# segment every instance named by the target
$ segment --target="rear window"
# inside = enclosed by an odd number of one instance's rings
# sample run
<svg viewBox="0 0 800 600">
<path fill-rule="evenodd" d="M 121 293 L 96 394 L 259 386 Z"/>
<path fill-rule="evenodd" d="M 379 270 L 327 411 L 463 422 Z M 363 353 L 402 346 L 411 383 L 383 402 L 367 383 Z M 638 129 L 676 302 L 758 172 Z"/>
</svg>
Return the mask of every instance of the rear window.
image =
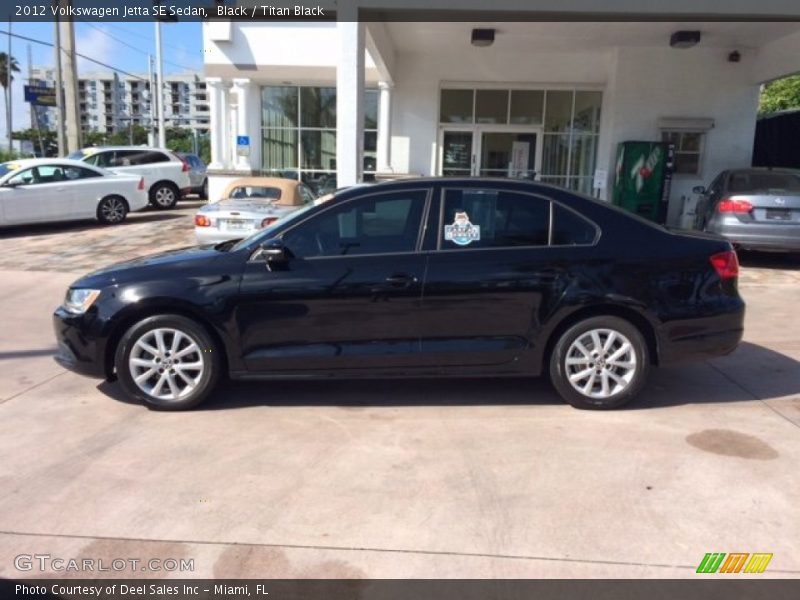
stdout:
<svg viewBox="0 0 800 600">
<path fill-rule="evenodd" d="M 554 203 L 553 208 L 552 241 L 552 245 L 586 245 L 593 244 L 597 236 L 598 231 L 595 225 L 573 211 Z"/>
<path fill-rule="evenodd" d="M 732 192 L 738 193 L 755 192 L 796 192 L 800 193 L 800 176 L 789 173 L 769 172 L 750 172 L 746 173 L 733 173 L 730 178 L 728 188 Z"/>
<path fill-rule="evenodd" d="M 232 190 L 229 197 L 236 199 L 255 199 L 278 200 L 281 198 L 281 189 L 272 187 L 250 186 L 238 186 Z"/>
</svg>

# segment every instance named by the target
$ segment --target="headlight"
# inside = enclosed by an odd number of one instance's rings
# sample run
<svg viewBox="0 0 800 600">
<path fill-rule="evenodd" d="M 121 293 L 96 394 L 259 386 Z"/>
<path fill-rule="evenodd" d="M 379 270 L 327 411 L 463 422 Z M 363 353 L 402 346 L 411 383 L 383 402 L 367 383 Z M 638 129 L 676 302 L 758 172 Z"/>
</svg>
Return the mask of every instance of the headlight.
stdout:
<svg viewBox="0 0 800 600">
<path fill-rule="evenodd" d="M 69 312 L 75 314 L 83 314 L 90 308 L 100 294 L 100 290 L 70 288 L 67 292 L 64 303 L 64 308 Z"/>
</svg>

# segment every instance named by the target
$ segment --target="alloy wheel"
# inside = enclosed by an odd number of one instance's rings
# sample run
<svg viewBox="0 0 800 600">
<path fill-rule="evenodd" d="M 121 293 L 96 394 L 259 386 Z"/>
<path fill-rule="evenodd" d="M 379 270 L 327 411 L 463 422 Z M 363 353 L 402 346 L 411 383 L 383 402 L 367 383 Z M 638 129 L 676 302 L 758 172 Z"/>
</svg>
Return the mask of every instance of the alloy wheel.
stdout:
<svg viewBox="0 0 800 600">
<path fill-rule="evenodd" d="M 167 186 L 162 186 L 157 189 L 154 194 L 156 203 L 160 206 L 165 207 L 170 207 L 174 204 L 175 200 L 175 195 L 174 190 Z"/>
<path fill-rule="evenodd" d="M 612 329 L 600 328 L 587 331 L 573 341 L 566 353 L 565 370 L 570 385 L 583 396 L 600 399 L 609 399 L 623 392 L 631 383 L 637 371 L 637 357 L 633 344 L 625 335 Z"/>
<path fill-rule="evenodd" d="M 194 338 L 185 332 L 172 328 L 158 328 L 146 332 L 134 342 L 128 362 L 131 377 L 140 390 L 149 395 L 160 400 L 173 401 L 184 398 L 193 392 L 200 383 L 207 365 L 199 344 Z"/>
<path fill-rule="evenodd" d="M 126 212 L 126 207 L 121 199 L 112 197 L 103 201 L 100 207 L 100 212 L 103 220 L 107 223 L 118 223 L 124 219 Z"/>
</svg>

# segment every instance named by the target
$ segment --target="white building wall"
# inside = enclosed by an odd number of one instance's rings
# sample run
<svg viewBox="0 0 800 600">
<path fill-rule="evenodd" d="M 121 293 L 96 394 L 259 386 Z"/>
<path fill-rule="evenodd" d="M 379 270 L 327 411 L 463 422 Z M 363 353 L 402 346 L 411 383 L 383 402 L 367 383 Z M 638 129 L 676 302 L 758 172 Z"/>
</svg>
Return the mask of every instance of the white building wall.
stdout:
<svg viewBox="0 0 800 600">
<path fill-rule="evenodd" d="M 710 183 L 711 179 L 723 169 L 749 166 L 751 162 L 760 87 L 752 82 L 752 56 L 743 53 L 741 63 L 727 62 L 727 52 L 718 48 L 696 48 L 681 50 L 664 47 L 635 48 L 620 48 L 608 101 L 604 105 L 609 131 L 603 136 L 599 168 L 607 168 L 612 179 L 616 147 L 619 142 L 634 140 L 661 140 L 658 118 L 669 117 L 713 118 L 716 126 L 707 133 L 700 176 L 676 175 L 673 179 L 668 223 L 677 223 L 682 197 L 693 198 L 692 187 Z M 611 153 L 604 156 L 603 151 Z"/>
</svg>

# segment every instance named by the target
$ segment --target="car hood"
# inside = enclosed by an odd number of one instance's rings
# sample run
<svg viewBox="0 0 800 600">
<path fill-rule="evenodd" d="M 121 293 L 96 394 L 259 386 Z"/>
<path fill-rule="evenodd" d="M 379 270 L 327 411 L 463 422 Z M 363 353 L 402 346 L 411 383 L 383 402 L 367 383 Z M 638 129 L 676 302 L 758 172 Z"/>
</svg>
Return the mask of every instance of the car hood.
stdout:
<svg viewBox="0 0 800 600">
<path fill-rule="evenodd" d="M 72 287 L 100 288 L 137 279 L 164 278 L 176 278 L 191 271 L 192 267 L 200 267 L 207 268 L 210 262 L 225 257 L 227 253 L 215 249 L 214 245 L 206 245 L 178 249 L 145 256 L 107 266 L 86 275 L 74 283 Z"/>
</svg>

